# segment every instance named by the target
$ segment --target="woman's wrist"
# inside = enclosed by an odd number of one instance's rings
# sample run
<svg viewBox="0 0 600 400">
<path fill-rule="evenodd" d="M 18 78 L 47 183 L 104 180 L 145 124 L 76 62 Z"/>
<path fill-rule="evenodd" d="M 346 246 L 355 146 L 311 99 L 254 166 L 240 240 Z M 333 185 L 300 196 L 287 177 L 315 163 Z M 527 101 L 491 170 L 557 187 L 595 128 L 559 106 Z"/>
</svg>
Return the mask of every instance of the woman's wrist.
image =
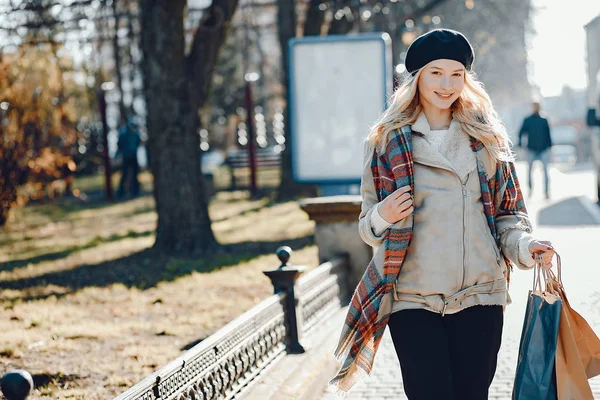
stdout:
<svg viewBox="0 0 600 400">
<path fill-rule="evenodd" d="M 535 265 L 535 260 L 531 252 L 530 247 L 535 240 L 532 236 L 527 233 L 523 233 L 523 235 L 519 238 L 518 245 L 518 253 L 519 263 L 528 267 Z"/>
<path fill-rule="evenodd" d="M 388 227 L 393 224 L 383 218 L 379 212 L 379 205 L 382 203 L 378 203 L 374 208 L 371 214 L 370 220 L 372 229 L 375 234 L 379 235 L 385 231 Z"/>
</svg>

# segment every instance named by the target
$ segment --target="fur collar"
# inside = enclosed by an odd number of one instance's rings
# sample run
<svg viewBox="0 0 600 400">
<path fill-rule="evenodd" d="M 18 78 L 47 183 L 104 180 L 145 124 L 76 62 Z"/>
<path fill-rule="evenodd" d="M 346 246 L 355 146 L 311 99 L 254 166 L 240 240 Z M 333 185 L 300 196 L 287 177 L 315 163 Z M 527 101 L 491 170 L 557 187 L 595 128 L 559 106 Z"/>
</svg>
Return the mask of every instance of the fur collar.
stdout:
<svg viewBox="0 0 600 400">
<path fill-rule="evenodd" d="M 430 130 L 430 126 L 424 113 L 421 113 L 416 121 L 412 126 L 413 134 L 412 139 L 413 155 L 415 162 L 423 163 L 450 170 L 456 173 L 463 182 L 469 174 L 477 168 L 477 162 L 475 154 L 471 149 L 469 136 L 463 131 L 458 120 L 452 119 L 448 130 L 440 145 L 439 150 L 427 140 Z"/>
</svg>

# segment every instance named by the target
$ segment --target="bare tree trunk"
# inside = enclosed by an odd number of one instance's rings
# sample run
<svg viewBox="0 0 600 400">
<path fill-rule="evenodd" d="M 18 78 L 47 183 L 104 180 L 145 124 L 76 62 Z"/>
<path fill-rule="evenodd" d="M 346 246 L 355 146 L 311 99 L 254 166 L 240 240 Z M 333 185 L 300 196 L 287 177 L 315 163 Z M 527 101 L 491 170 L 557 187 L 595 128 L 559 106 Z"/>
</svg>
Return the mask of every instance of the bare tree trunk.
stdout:
<svg viewBox="0 0 600 400">
<path fill-rule="evenodd" d="M 309 36 L 320 35 L 321 31 L 325 18 L 325 11 L 320 9 L 320 7 L 323 2 L 322 0 L 311 0 L 309 4 L 304 25 L 303 34 L 305 36 Z"/>
<path fill-rule="evenodd" d="M 200 142 L 198 131 L 200 125 L 198 110 L 206 100 L 218 51 L 226 36 L 226 30 L 237 6 L 237 0 L 215 0 L 207 10 L 194 37 L 190 54 L 186 56 L 184 49 L 184 10 L 187 0 L 141 0 L 141 10 L 144 87 L 147 106 L 147 124 L 151 154 L 151 167 L 154 177 L 154 193 L 158 215 L 158 221 L 155 248 L 171 252 L 203 252 L 215 246 L 216 242 L 212 230 L 200 167 Z"/>
<path fill-rule="evenodd" d="M 76 137 L 73 137 L 74 134 L 69 122 L 65 114 L 65 104 L 67 101 L 67 96 L 65 96 L 65 83 L 63 71 L 60 62 L 60 58 L 58 55 L 58 46 L 54 41 L 51 45 L 52 51 L 57 64 L 59 88 L 57 108 L 58 107 L 59 118 L 64 137 L 63 141 L 64 145 L 61 150 L 63 154 L 72 157 L 73 144 L 76 142 Z M 63 169 L 63 177 L 65 184 L 64 194 L 69 196 L 73 193 L 73 189 L 72 185 L 73 181 L 73 172 L 75 171 L 68 168 Z"/>
<path fill-rule="evenodd" d="M 113 54 L 115 65 L 115 69 L 117 81 L 117 85 L 119 93 L 119 108 L 120 118 L 121 124 L 125 122 L 127 118 L 127 113 L 124 102 L 123 95 L 123 82 L 121 66 L 121 62 L 120 49 L 118 41 L 119 16 L 117 8 L 117 1 L 112 1 L 112 10 L 114 21 L 114 28 L 112 40 Z"/>
<path fill-rule="evenodd" d="M 19 160 L 24 158 L 23 155 L 28 150 L 23 148 L 23 143 L 16 143 L 12 146 L 2 146 L 3 157 L 0 158 L 0 227 L 5 226 L 10 216 L 10 211 L 17 201 L 17 194 L 18 187 L 27 181 L 28 170 L 19 164 Z M 2 126 L 0 128 L 0 136 L 4 134 Z"/>
<path fill-rule="evenodd" d="M 250 51 L 251 44 L 254 44 L 259 60 L 257 63 L 258 72 L 261 78 L 256 83 L 260 97 L 258 101 L 254 101 L 263 109 L 263 115 L 269 115 L 266 111 L 266 99 L 268 94 L 267 91 L 265 75 L 265 66 L 267 58 L 266 52 L 263 45 L 261 43 L 261 31 L 253 21 L 255 17 L 254 12 L 251 8 L 247 13 L 251 12 L 251 23 L 245 25 L 244 33 L 247 38 L 247 49 L 245 49 L 244 58 L 245 65 L 248 65 L 248 54 Z M 251 31 L 253 35 L 249 35 Z"/>
<path fill-rule="evenodd" d="M 381 12 L 380 12 L 373 14 L 373 21 L 372 25 L 375 32 L 383 32 L 387 31 L 388 28 L 386 15 Z"/>
<path fill-rule="evenodd" d="M 128 79 L 131 85 L 132 94 L 130 103 L 126 104 L 126 108 L 129 115 L 133 116 L 135 114 L 134 105 L 138 88 L 135 83 L 136 73 L 138 66 L 134 57 L 133 49 L 139 47 L 133 25 L 134 15 L 136 12 L 132 11 L 132 6 L 129 0 L 125 0 L 124 3 L 126 9 L 127 19 L 127 26 L 129 43 L 128 48 L 128 53 L 130 65 L 128 73 Z"/>
<path fill-rule="evenodd" d="M 301 192 L 302 187 L 293 181 L 291 168 L 290 139 L 290 123 L 288 77 L 288 40 L 295 37 L 297 19 L 293 1 L 280 1 L 278 9 L 278 31 L 282 56 L 282 80 L 284 83 L 286 100 L 286 105 L 283 111 L 286 134 L 286 146 L 282 153 L 281 170 L 281 180 L 278 192 L 278 199 L 281 200 L 292 198 Z"/>
</svg>

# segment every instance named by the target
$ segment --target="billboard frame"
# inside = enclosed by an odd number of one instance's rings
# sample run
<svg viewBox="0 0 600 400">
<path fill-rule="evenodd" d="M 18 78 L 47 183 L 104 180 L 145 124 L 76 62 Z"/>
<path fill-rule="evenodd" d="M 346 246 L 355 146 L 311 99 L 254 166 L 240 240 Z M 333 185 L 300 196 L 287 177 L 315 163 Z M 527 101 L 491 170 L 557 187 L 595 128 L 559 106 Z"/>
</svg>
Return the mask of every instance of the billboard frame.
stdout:
<svg viewBox="0 0 600 400">
<path fill-rule="evenodd" d="M 382 50 L 383 80 L 381 84 L 383 89 L 382 107 L 387 108 L 388 104 L 388 97 L 391 93 L 393 81 L 391 54 L 391 39 L 388 33 L 383 32 L 381 33 L 369 33 L 338 35 L 316 36 L 310 36 L 299 38 L 291 38 L 288 42 L 288 82 L 287 105 L 289 108 L 289 120 L 288 138 L 291 148 L 290 157 L 292 177 L 295 182 L 299 183 L 323 185 L 351 185 L 360 184 L 360 176 L 355 179 L 339 178 L 334 177 L 321 179 L 303 179 L 298 176 L 299 164 L 301 156 L 297 152 L 298 146 L 295 146 L 296 139 L 298 106 L 295 96 L 297 89 L 295 82 L 295 59 L 294 50 L 295 46 L 314 43 L 354 42 L 375 41 L 380 43 Z"/>
</svg>

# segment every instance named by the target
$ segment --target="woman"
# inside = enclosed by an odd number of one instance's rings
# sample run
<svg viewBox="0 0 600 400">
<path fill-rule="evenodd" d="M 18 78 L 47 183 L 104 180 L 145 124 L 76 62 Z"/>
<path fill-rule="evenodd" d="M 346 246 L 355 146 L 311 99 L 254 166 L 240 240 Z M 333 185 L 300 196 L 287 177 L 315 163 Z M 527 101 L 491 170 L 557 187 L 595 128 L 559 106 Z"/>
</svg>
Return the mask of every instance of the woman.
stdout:
<svg viewBox="0 0 600 400">
<path fill-rule="evenodd" d="M 514 168 L 509 138 L 484 89 L 471 72 L 474 55 L 470 44 L 460 32 L 439 29 L 429 32 L 416 39 L 408 49 L 405 64 L 409 75 L 392 97 L 390 105 L 367 137 L 361 191 L 363 200 L 359 223 L 360 234 L 364 241 L 377 250 L 354 294 L 336 354 L 344 363 L 332 383 L 342 391 L 348 391 L 361 375 L 371 372 L 374 356 L 387 324 L 401 366 L 405 391 L 410 400 L 431 399 L 485 400 L 495 372 L 502 331 L 504 306 L 510 303 L 508 292 L 509 273 L 513 264 L 522 269 L 532 268 L 538 256 L 549 269 L 554 252 L 550 242 L 534 239 Z"/>
</svg>

